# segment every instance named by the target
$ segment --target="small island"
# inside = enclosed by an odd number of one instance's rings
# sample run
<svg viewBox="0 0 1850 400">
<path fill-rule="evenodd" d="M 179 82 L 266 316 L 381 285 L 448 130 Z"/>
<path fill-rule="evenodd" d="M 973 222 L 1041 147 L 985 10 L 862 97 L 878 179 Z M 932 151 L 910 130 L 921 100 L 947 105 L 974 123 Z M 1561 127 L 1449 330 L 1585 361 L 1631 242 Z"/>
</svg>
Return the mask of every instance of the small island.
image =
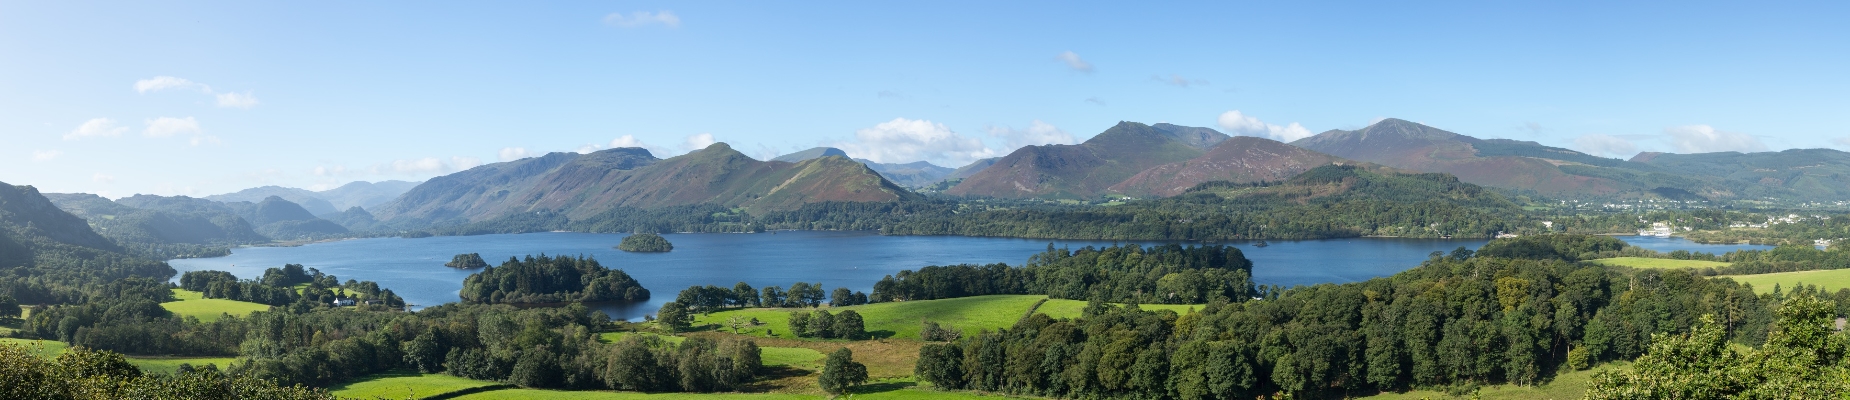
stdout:
<svg viewBox="0 0 1850 400">
<path fill-rule="evenodd" d="M 444 264 L 447 267 L 462 269 L 469 269 L 484 268 L 489 266 L 478 253 L 467 253 L 465 254 L 458 254 L 453 257 L 452 261 Z"/>
<path fill-rule="evenodd" d="M 628 302 L 648 300 L 650 292 L 622 270 L 605 268 L 594 259 L 587 257 L 550 257 L 541 255 L 537 257 L 511 258 L 500 266 L 486 268 L 466 278 L 459 294 L 465 302 L 496 304 L 551 304 L 581 302 Z"/>
<path fill-rule="evenodd" d="M 667 252 L 673 250 L 673 245 L 664 238 L 657 234 L 651 233 L 637 233 L 624 238 L 616 248 L 623 251 L 632 252 Z"/>
</svg>

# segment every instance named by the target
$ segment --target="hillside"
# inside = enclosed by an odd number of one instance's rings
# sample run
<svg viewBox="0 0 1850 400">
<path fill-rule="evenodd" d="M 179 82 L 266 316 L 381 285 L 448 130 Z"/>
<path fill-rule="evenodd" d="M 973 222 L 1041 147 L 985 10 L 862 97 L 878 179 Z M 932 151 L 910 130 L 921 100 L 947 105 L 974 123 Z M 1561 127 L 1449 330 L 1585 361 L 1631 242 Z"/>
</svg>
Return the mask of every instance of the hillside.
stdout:
<svg viewBox="0 0 1850 400">
<path fill-rule="evenodd" d="M 639 148 L 618 148 L 586 154 L 557 153 L 512 162 L 491 164 L 431 180 L 373 212 L 380 221 L 439 223 L 476 222 L 526 213 L 555 214 L 578 221 L 621 208 L 648 209 L 705 204 L 739 208 L 752 213 L 791 210 L 813 202 L 881 202 L 915 199 L 919 196 L 896 186 L 862 164 L 836 155 L 797 162 L 757 161 L 720 142 L 705 149 L 663 160 Z"/>
<path fill-rule="evenodd" d="M 1121 122 L 1079 145 L 1048 145 L 1023 147 L 998 160 L 994 164 L 967 178 L 945 192 L 953 195 L 1007 198 L 1048 198 L 1089 199 L 1107 193 L 1110 187 L 1150 168 L 1188 160 L 1205 154 L 1207 147 L 1226 139 L 1226 135 L 1203 128 L 1188 128 L 1165 124 L 1160 128 L 1133 122 Z"/>
<path fill-rule="evenodd" d="M 94 291 L 96 285 L 117 279 L 135 276 L 165 279 L 175 271 L 165 263 L 122 254 L 122 247 L 92 230 L 85 220 L 60 209 L 31 186 L 16 186 L 0 182 L 0 295 L 9 296 L 24 304 L 54 304 L 74 301 Z"/>
<path fill-rule="evenodd" d="M 230 213 L 194 212 L 179 212 L 131 207 L 91 194 L 44 194 L 47 198 L 60 208 L 87 221 L 93 228 L 104 236 L 121 243 L 187 244 L 244 243 L 266 242 L 270 240 L 257 233 L 247 221 Z"/>
<path fill-rule="evenodd" d="M 348 229 L 338 224 L 317 217 L 301 206 L 277 196 L 270 196 L 256 203 L 242 202 L 231 202 L 226 205 L 255 226 L 258 232 L 269 237 L 279 239 L 305 239 L 350 233 Z"/>
<path fill-rule="evenodd" d="M 1186 161 L 1162 165 L 1142 172 L 1110 188 L 1112 192 L 1141 196 L 1155 196 L 1162 197 L 1178 195 L 1199 184 L 1212 181 L 1243 183 L 1283 181 L 1316 167 L 1342 161 L 1342 159 L 1264 138 L 1240 136 L 1222 141 L 1203 155 Z"/>
<path fill-rule="evenodd" d="M 1400 169 L 1451 174 L 1466 182 L 1493 187 L 1532 191 L 1546 195 L 1577 197 L 1678 197 L 1686 191 L 1707 198 L 1732 198 L 1740 195 L 1736 190 L 1698 178 L 1666 172 L 1643 164 L 1597 157 L 1566 149 L 1545 146 L 1532 142 L 1498 139 L 1483 140 L 1391 117 L 1356 131 L 1333 130 L 1290 143 L 1296 146 L 1348 159 L 1376 163 Z"/>
<path fill-rule="evenodd" d="M 947 175 L 945 179 L 964 179 L 974 175 L 993 165 L 1002 158 L 996 157 L 978 160 L 962 167 L 957 168 Z"/>
<path fill-rule="evenodd" d="M 911 188 L 929 185 L 943 180 L 955 170 L 939 166 L 923 161 L 907 163 L 881 163 L 865 159 L 852 159 L 865 165 L 886 179 L 900 186 Z M 830 147 L 818 147 L 779 156 L 770 160 L 794 163 L 812 159 L 834 156 L 849 157 L 844 151 Z"/>
<path fill-rule="evenodd" d="M 298 205 L 313 215 L 319 215 L 335 213 L 341 209 L 322 197 L 319 193 L 303 189 L 274 186 L 264 186 L 242 190 L 232 193 L 207 196 L 204 199 L 227 203 L 242 202 L 259 203 L 270 197 L 278 197 Z"/>
<path fill-rule="evenodd" d="M 335 209 L 346 210 L 354 207 L 371 208 L 390 201 L 417 186 L 419 182 L 390 180 L 377 182 L 357 181 L 349 183 L 334 189 L 316 192 L 317 196 L 331 203 Z"/>
<path fill-rule="evenodd" d="M 1677 154 L 1649 152 L 1639 154 L 1630 160 L 1684 175 L 1718 177 L 1771 189 L 1783 189 L 1800 199 L 1817 200 L 1839 200 L 1850 199 L 1850 153 L 1828 149 L 1793 149 L 1784 151 L 1750 153 L 1728 152 L 1693 154 Z"/>
</svg>

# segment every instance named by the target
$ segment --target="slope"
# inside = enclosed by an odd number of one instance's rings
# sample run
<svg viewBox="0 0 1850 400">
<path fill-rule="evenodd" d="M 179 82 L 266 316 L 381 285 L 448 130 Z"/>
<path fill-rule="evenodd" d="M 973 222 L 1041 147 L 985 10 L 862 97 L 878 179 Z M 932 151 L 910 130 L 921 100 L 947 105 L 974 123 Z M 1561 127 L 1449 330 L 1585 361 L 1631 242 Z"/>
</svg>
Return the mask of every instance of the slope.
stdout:
<svg viewBox="0 0 1850 400">
<path fill-rule="evenodd" d="M 233 244 L 265 242 L 270 240 L 255 232 L 249 223 L 235 215 L 204 212 L 177 212 L 137 208 L 114 202 L 96 195 L 95 194 L 44 194 L 47 198 L 60 208 L 82 218 L 103 235 L 119 243 L 188 244 L 201 244 L 222 243 Z"/>
<path fill-rule="evenodd" d="M 1597 157 L 1565 149 L 1544 146 L 1536 143 L 1503 139 L 1482 140 L 1391 117 L 1356 131 L 1333 130 L 1290 143 L 1295 146 L 1353 160 L 1377 163 L 1395 168 L 1452 174 L 1467 182 L 1486 186 L 1532 191 L 1547 195 L 1578 197 L 1594 196 L 1659 197 L 1660 188 L 1695 192 L 1707 197 L 1733 197 L 1737 195 L 1733 190 L 1699 179 L 1661 171 L 1647 165 Z"/>
<path fill-rule="evenodd" d="M 1225 139 L 1225 135 L 1204 128 L 1190 129 L 1164 124 L 1164 129 L 1133 122 L 1121 122 L 1079 145 L 1047 145 L 1022 147 L 945 191 L 953 195 L 1007 198 L 1052 198 L 1083 199 L 1105 194 L 1109 187 L 1152 167 L 1188 160 L 1205 154 L 1206 147 Z"/>
<path fill-rule="evenodd" d="M 1339 158 L 1263 138 L 1240 136 L 1222 141 L 1202 156 L 1182 162 L 1167 164 L 1146 170 L 1110 188 L 1110 191 L 1140 196 L 1171 196 L 1179 194 L 1199 184 L 1212 181 L 1223 181 L 1245 183 L 1285 180 L 1317 166 L 1340 162 Z"/>
<path fill-rule="evenodd" d="M 662 161 L 640 148 L 611 149 L 582 155 L 563 153 L 505 163 L 490 164 L 428 181 L 390 203 L 381 206 L 374 214 L 382 222 L 421 221 L 428 223 L 476 222 L 527 213 L 561 216 L 578 221 L 618 209 L 648 209 L 703 204 L 740 208 L 753 213 L 794 209 L 813 202 L 882 202 L 915 199 L 919 196 L 891 183 L 864 165 L 836 155 L 793 163 L 755 160 L 720 142 L 707 148 Z"/>
<path fill-rule="evenodd" d="M 165 279 L 175 273 L 166 263 L 129 256 L 122 253 L 121 247 L 92 230 L 84 220 L 60 209 L 31 186 L 16 186 L 0 182 L 0 295 L 9 295 L 23 304 L 53 304 L 75 301 L 96 288 L 101 283 L 129 277 L 145 277 Z"/>
<path fill-rule="evenodd" d="M 1695 154 L 1676 154 L 1649 152 L 1639 154 L 1629 161 L 1645 164 L 1686 175 L 1719 177 L 1748 184 L 1768 190 L 1783 189 L 1802 200 L 1839 200 L 1850 199 L 1850 153 L 1828 149 L 1791 149 L 1786 151 L 1749 153 L 1727 152 Z"/>
<path fill-rule="evenodd" d="M 316 192 L 317 196 L 331 203 L 335 209 L 346 210 L 354 207 L 371 208 L 389 201 L 416 187 L 419 183 L 406 181 L 389 180 L 377 182 L 357 181 L 349 183 L 334 189 Z"/>
<path fill-rule="evenodd" d="M 895 184 L 906 187 L 918 187 L 932 184 L 944 180 L 954 169 L 939 166 L 923 161 L 908 163 L 883 163 L 857 158 L 853 160 L 861 163 Z M 830 147 L 818 147 L 779 156 L 770 160 L 794 163 L 808 160 L 832 156 L 849 157 L 843 150 Z"/>
</svg>

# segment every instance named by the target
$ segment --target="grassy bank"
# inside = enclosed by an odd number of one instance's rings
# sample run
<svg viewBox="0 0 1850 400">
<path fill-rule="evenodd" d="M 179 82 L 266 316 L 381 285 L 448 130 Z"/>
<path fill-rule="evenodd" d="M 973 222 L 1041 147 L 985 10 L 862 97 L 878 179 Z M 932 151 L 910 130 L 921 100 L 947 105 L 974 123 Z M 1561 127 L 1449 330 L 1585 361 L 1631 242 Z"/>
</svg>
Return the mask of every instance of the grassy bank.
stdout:
<svg viewBox="0 0 1850 400">
<path fill-rule="evenodd" d="M 271 307 L 263 304 L 222 299 L 205 299 L 200 292 L 177 289 L 172 289 L 176 301 L 162 303 L 161 306 L 176 315 L 186 317 L 194 317 L 203 322 L 215 321 L 225 315 L 244 316 L 257 311 L 266 311 Z"/>
<path fill-rule="evenodd" d="M 386 373 L 373 375 L 361 380 L 329 388 L 332 394 L 345 398 L 371 399 L 375 398 L 392 399 L 423 398 L 468 389 L 499 385 L 501 383 L 476 380 L 443 374 L 421 374 L 414 371 L 394 371 Z"/>
<path fill-rule="evenodd" d="M 195 357 L 181 358 L 159 357 L 139 357 L 129 356 L 128 361 L 145 372 L 160 373 L 170 373 L 175 371 L 183 364 L 189 364 L 196 367 L 202 367 L 208 364 L 214 364 L 221 369 L 230 367 L 236 360 L 235 358 L 217 357 Z M 70 346 L 64 342 L 54 341 L 45 341 L 26 339 L 0 338 L 0 344 L 21 346 L 41 357 L 49 359 L 54 358 L 68 350 Z"/>
<path fill-rule="evenodd" d="M 1752 285 L 1756 294 L 1771 293 L 1776 285 L 1788 291 L 1801 284 L 1817 286 L 1829 293 L 1845 288 L 1850 288 L 1850 269 L 1840 269 L 1838 270 L 1822 270 L 1746 275 L 1733 275 L 1716 277 L 1732 279 L 1738 282 Z"/>
</svg>

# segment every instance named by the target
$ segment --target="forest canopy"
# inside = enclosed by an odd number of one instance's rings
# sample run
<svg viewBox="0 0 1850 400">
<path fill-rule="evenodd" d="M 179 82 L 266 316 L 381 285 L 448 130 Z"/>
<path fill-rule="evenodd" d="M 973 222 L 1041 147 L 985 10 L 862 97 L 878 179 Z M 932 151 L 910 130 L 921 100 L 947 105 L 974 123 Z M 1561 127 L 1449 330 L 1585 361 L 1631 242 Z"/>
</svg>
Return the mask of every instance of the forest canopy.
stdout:
<svg viewBox="0 0 1850 400">
<path fill-rule="evenodd" d="M 500 304 L 623 301 L 646 301 L 650 295 L 648 290 L 622 270 L 606 268 L 590 257 L 550 257 L 542 254 L 538 257 L 531 256 L 521 259 L 512 257 L 498 267 L 489 267 L 466 278 L 461 291 L 461 298 L 466 302 Z"/>
</svg>

